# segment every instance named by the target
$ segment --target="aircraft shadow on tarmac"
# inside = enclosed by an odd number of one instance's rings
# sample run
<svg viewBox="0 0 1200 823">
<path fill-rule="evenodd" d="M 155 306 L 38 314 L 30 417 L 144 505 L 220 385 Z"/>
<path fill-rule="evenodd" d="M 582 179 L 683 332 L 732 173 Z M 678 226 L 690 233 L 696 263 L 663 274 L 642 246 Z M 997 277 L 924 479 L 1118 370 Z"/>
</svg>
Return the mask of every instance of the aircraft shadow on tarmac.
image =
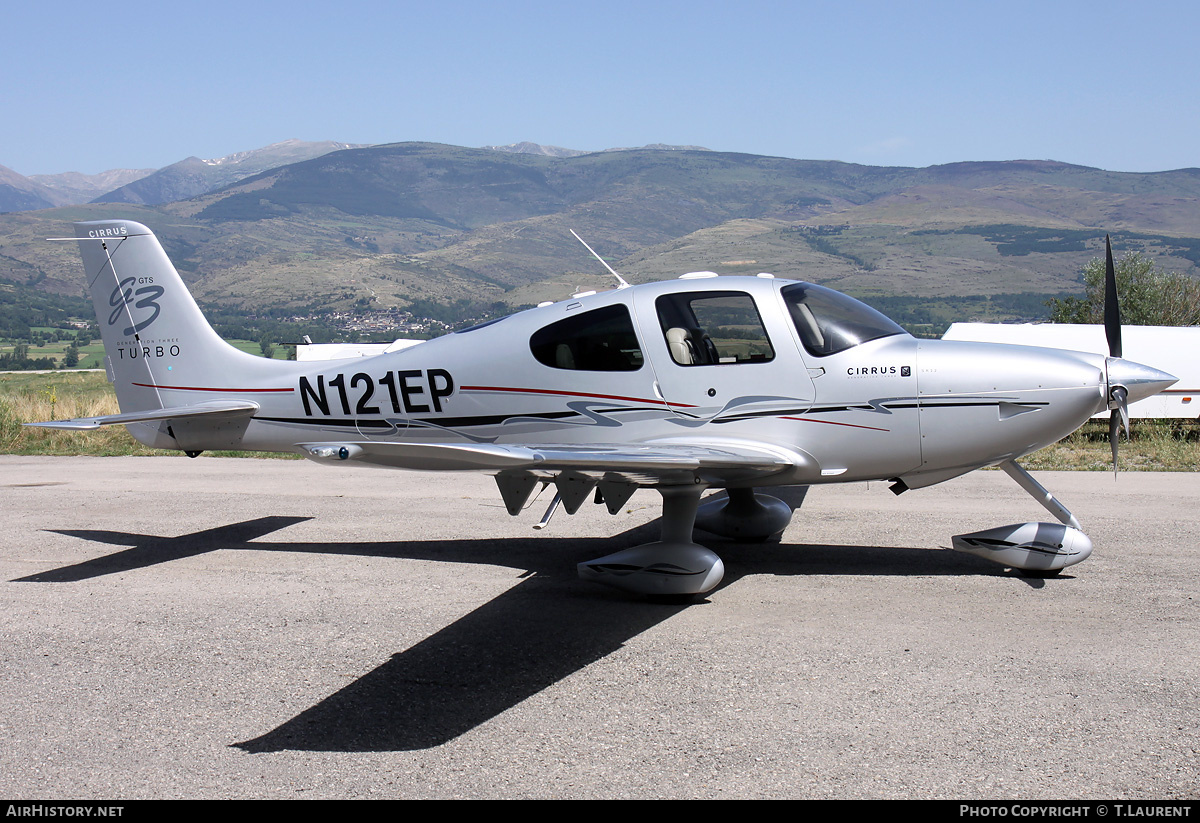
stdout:
<svg viewBox="0 0 1200 823">
<path fill-rule="evenodd" d="M 223 549 L 292 552 L 489 564 L 523 570 L 522 580 L 504 593 L 408 649 L 398 653 L 372 671 L 266 734 L 233 745 L 253 754 L 285 750 L 332 751 L 395 751 L 431 748 L 450 741 L 620 648 L 625 642 L 687 608 L 703 607 L 704 603 L 662 603 L 639 599 L 577 579 L 574 564 L 657 537 L 657 521 L 610 538 L 523 538 L 356 543 L 260 543 L 254 539 L 310 518 L 274 515 L 172 538 L 97 530 L 53 530 L 61 534 L 129 548 L 103 557 L 25 577 L 13 582 L 75 582 Z M 721 589 L 748 575 L 1004 575 L 1003 567 L 959 553 L 911 548 L 770 543 L 746 544 L 716 540 L 727 570 Z"/>
</svg>

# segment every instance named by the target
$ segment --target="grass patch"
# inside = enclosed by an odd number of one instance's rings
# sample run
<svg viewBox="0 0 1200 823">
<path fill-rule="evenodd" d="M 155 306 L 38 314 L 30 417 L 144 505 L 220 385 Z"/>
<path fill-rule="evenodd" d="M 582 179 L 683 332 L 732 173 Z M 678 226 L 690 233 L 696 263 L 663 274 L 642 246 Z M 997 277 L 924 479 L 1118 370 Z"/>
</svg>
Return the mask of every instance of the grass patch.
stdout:
<svg viewBox="0 0 1200 823">
<path fill-rule="evenodd" d="M 1124 471 L 1163 471 L 1200 472 L 1200 428 L 1194 420 L 1131 420 L 1132 436 L 1127 441 L 1123 434 L 1119 446 L 1119 470 Z M 1092 420 L 1060 442 L 1020 459 L 1021 466 L 1030 470 L 1061 470 L 1112 471 L 1112 462 L 1107 421 Z"/>
<path fill-rule="evenodd" d="M 151 449 L 136 441 L 123 426 L 107 426 L 91 431 L 67 431 L 25 427 L 25 423 L 114 414 L 119 412 L 115 392 L 103 373 L 70 371 L 44 374 L 18 373 L 0 373 L 0 453 L 17 455 L 112 456 L 179 455 L 180 451 Z M 213 451 L 205 454 L 216 456 L 249 456 L 302 459 L 299 455 L 240 451 Z"/>
</svg>

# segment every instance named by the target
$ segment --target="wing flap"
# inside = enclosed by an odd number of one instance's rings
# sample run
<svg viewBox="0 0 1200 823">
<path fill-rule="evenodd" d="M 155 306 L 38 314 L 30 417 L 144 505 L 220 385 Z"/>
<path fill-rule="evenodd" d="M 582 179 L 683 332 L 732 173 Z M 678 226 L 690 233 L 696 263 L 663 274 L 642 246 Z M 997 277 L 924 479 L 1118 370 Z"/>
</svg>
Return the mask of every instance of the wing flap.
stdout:
<svg viewBox="0 0 1200 823">
<path fill-rule="evenodd" d="M 26 423 L 26 426 L 78 431 L 95 430 L 102 426 L 171 420 L 175 421 L 220 418 L 235 418 L 252 416 L 260 406 L 252 401 L 211 401 L 198 404 L 183 406 L 57 421 Z"/>
</svg>

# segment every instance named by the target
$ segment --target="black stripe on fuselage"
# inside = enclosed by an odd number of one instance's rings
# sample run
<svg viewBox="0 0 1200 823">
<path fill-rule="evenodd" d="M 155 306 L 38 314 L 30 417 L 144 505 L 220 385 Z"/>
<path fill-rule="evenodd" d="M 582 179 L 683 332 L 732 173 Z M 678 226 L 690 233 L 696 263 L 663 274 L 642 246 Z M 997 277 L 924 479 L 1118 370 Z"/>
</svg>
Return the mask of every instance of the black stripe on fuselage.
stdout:
<svg viewBox="0 0 1200 823">
<path fill-rule="evenodd" d="M 866 404 L 856 404 L 852 405 L 803 407 L 782 410 L 776 409 L 754 412 L 746 412 L 718 417 L 712 422 L 725 423 L 757 418 L 801 414 L 811 415 L 816 414 L 852 412 L 856 411 L 875 412 L 882 410 L 897 410 L 927 408 L 978 407 L 999 406 L 1002 402 L 1007 403 L 1019 402 L 1010 400 L 964 401 L 955 400 L 938 402 L 908 400 L 898 403 L 882 403 L 877 406 Z M 1046 406 L 1047 402 L 1022 402 L 1026 406 Z"/>
<path fill-rule="evenodd" d="M 527 414 L 482 416 L 451 418 L 415 418 L 409 421 L 398 421 L 394 423 L 387 420 L 367 418 L 302 418 L 280 417 L 255 417 L 258 421 L 305 425 L 384 429 L 401 428 L 431 424 L 446 427 L 465 427 L 500 424 L 510 419 L 520 418 L 557 419 L 579 416 L 576 412 L 562 412 Z"/>
<path fill-rule="evenodd" d="M 557 420 L 584 416 L 574 411 L 527 413 L 457 417 L 417 418 L 407 421 L 393 423 L 387 420 L 370 418 L 327 418 L 255 417 L 257 421 L 301 425 L 385 430 L 431 425 L 449 428 L 466 428 L 479 426 L 500 425 L 510 420 L 530 419 Z M 721 424 L 765 417 L 778 417 L 800 414 L 844 413 L 857 411 L 877 412 L 881 409 L 894 410 L 921 408 L 942 408 L 998 406 L 1003 402 L 1009 403 L 1016 402 L 1010 400 L 992 401 L 960 401 L 884 403 L 877 407 L 865 404 L 836 406 L 798 407 L 794 409 L 776 409 L 722 416 L 710 422 Z M 662 411 L 661 407 L 624 407 L 591 410 L 598 414 L 639 411 Z M 1023 402 L 1027 406 L 1047 406 L 1047 402 Z"/>
<path fill-rule="evenodd" d="M 499 425 L 511 420 L 531 419 L 556 420 L 584 416 L 575 411 L 559 411 L 557 412 L 525 413 L 458 417 L 440 417 L 418 418 L 393 423 L 383 419 L 365 418 L 328 418 L 256 417 L 258 421 L 303 425 L 334 426 L 381 429 L 402 428 L 429 424 L 449 428 L 462 428 L 478 426 Z M 663 411 L 662 407 L 619 407 L 608 409 L 591 409 L 599 414 L 611 414 L 619 412 L 644 411 Z"/>
</svg>

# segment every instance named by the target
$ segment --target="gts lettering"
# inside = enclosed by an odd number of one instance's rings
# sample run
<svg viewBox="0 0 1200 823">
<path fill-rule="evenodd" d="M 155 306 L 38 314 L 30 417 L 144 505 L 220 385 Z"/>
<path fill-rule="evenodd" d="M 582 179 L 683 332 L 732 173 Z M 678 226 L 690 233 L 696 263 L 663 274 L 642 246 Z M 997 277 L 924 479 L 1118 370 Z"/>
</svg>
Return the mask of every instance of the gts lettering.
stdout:
<svg viewBox="0 0 1200 823">
<path fill-rule="evenodd" d="M 443 369 L 389 371 L 377 379 L 364 372 L 355 373 L 348 380 L 345 374 L 339 373 L 327 381 L 324 375 L 317 375 L 315 388 L 307 376 L 299 377 L 299 387 L 305 415 L 313 417 L 315 405 L 317 413 L 328 416 L 331 412 L 330 397 L 327 388 L 336 390 L 336 397 L 343 415 L 351 415 L 351 401 L 355 400 L 353 414 L 363 416 L 381 414 L 383 404 L 389 405 L 391 413 L 416 413 L 442 410 L 442 400 L 454 394 L 455 385 L 450 373 Z"/>
</svg>

